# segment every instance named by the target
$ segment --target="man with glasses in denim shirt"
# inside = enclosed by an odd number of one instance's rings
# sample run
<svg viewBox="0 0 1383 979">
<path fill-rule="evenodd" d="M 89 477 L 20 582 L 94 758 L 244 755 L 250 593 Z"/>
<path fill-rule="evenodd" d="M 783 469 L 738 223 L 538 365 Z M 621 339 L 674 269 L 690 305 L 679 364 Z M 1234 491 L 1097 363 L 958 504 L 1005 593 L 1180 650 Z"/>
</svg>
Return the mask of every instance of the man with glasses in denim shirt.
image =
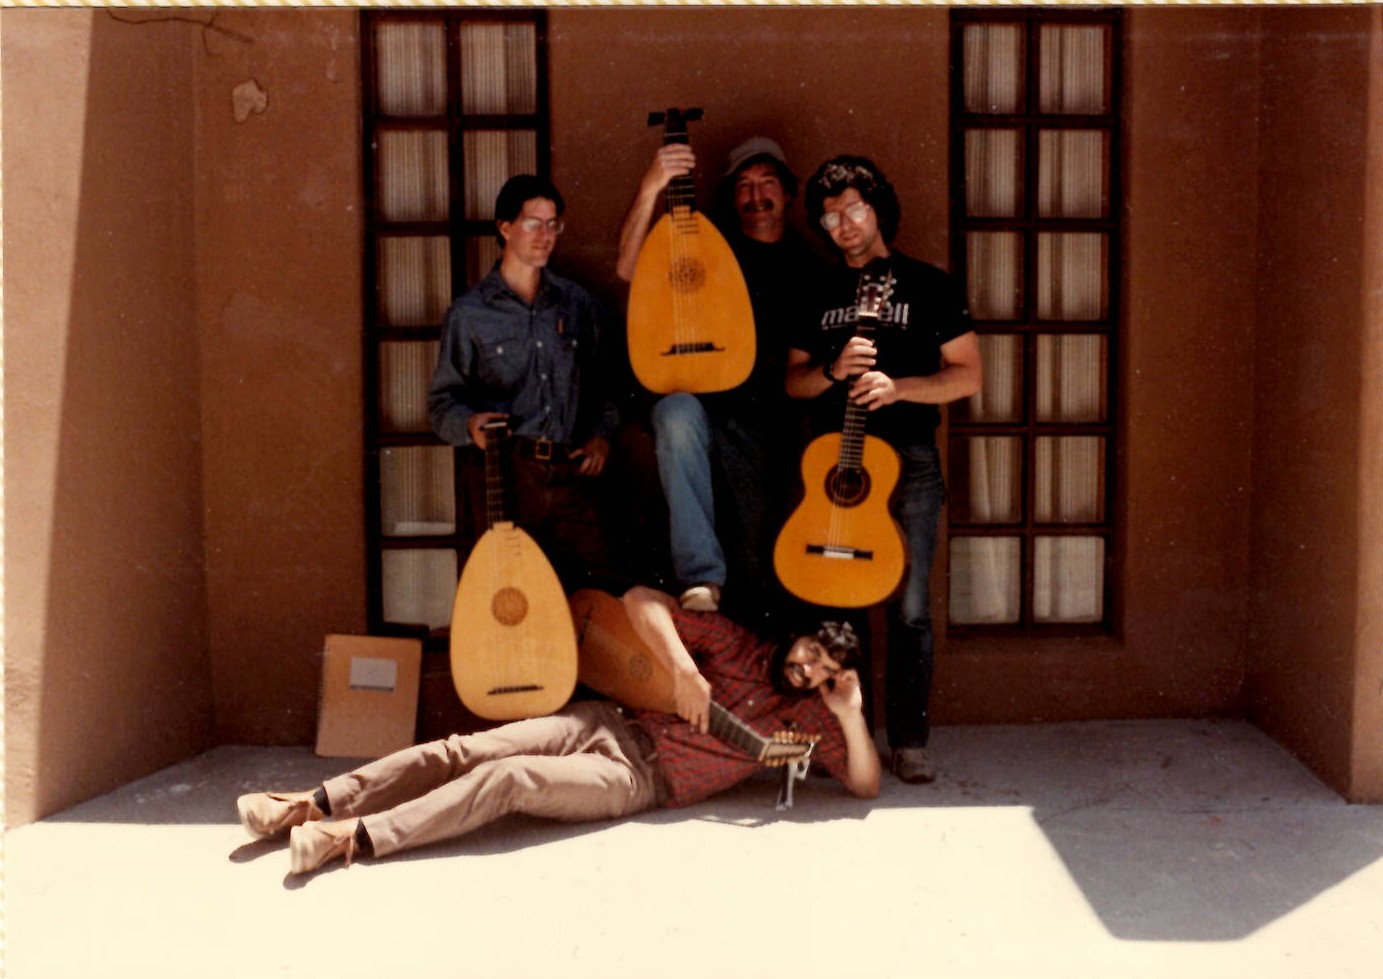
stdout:
<svg viewBox="0 0 1383 979">
<path fill-rule="evenodd" d="M 787 390 L 792 397 L 810 400 L 814 432 L 841 430 L 847 398 L 867 409 L 868 432 L 885 440 L 898 452 L 902 468 L 891 508 L 907 539 L 909 565 L 902 591 L 889 608 L 886 683 L 886 723 L 893 773 L 906 782 L 931 782 L 935 772 L 927 749 L 933 646 L 928 585 L 944 488 L 934 433 L 940 421 L 939 405 L 970 396 L 980 389 L 982 374 L 980 351 L 960 285 L 943 271 L 891 249 L 901 216 L 896 190 L 872 161 L 860 156 L 839 156 L 822 164 L 806 186 L 807 216 L 840 252 L 845 264 L 824 279 L 815 320 L 807 322 L 788 353 Z M 867 267 L 873 272 L 886 269 L 895 281 L 872 338 L 856 336 L 859 274 Z"/>
<path fill-rule="evenodd" d="M 608 384 L 599 349 L 605 327 L 603 310 L 584 288 L 546 269 L 563 224 L 564 198 L 547 179 L 524 174 L 508 180 L 497 196 L 494 218 L 502 256 L 487 277 L 456 300 L 446 317 L 437 365 L 428 395 L 433 430 L 453 446 L 486 448 L 486 424 L 506 419 L 513 438 L 514 516 L 544 549 L 567 590 L 590 583 L 590 575 L 608 573 L 608 554 L 591 483 L 605 468 L 618 415 L 607 393 Z M 483 526 L 483 493 L 476 510 Z"/>
</svg>

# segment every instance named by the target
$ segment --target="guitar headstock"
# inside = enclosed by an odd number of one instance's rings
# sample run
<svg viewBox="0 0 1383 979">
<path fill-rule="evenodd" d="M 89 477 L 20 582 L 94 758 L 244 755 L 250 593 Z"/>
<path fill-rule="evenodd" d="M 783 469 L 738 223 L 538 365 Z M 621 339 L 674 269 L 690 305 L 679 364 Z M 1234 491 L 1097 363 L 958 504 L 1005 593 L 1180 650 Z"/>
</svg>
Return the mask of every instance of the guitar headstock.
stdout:
<svg viewBox="0 0 1383 979">
<path fill-rule="evenodd" d="M 858 317 L 877 319 L 886 303 L 892 294 L 896 280 L 887 266 L 869 266 L 861 272 L 857 288 L 856 304 Z"/>
<path fill-rule="evenodd" d="M 799 761 L 805 761 L 810 758 L 819 740 L 817 736 L 802 731 L 788 730 L 775 732 L 768 741 L 759 760 L 765 767 L 777 767 Z"/>
</svg>

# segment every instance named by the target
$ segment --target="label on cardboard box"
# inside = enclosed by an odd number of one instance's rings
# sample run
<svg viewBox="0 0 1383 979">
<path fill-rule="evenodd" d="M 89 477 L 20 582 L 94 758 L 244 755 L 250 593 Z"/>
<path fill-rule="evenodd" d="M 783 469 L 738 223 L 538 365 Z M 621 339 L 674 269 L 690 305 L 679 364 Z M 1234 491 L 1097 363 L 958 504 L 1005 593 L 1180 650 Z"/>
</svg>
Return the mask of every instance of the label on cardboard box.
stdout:
<svg viewBox="0 0 1383 979">
<path fill-rule="evenodd" d="M 396 690 L 398 677 L 398 663 L 391 659 L 357 656 L 350 658 L 349 685 L 351 690 L 371 690 L 391 693 Z"/>
</svg>

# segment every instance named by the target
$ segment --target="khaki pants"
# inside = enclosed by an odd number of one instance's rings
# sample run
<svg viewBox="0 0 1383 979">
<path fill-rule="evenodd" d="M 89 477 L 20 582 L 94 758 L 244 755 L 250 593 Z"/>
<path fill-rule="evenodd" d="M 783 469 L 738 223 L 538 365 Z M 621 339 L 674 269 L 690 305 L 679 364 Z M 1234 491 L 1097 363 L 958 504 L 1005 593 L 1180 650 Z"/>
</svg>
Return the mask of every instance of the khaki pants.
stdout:
<svg viewBox="0 0 1383 979">
<path fill-rule="evenodd" d="M 611 819 L 639 812 L 659 804 L 659 773 L 646 741 L 612 704 L 586 700 L 550 716 L 514 722 L 478 734 L 461 735 L 407 748 L 323 783 L 334 819 L 361 817 L 377 856 L 460 836 L 511 812 L 571 822 Z"/>
</svg>

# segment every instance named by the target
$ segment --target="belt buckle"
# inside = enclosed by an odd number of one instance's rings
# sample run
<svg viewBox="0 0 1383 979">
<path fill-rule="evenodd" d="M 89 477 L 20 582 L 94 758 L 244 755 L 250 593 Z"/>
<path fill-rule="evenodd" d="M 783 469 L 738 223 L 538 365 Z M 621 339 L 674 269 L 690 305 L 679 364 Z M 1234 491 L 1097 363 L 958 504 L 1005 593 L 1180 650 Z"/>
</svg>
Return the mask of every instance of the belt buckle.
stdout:
<svg viewBox="0 0 1383 979">
<path fill-rule="evenodd" d="M 539 461 L 549 461 L 552 456 L 554 444 L 552 440 L 544 438 L 537 438 L 534 444 L 534 458 Z"/>
</svg>

